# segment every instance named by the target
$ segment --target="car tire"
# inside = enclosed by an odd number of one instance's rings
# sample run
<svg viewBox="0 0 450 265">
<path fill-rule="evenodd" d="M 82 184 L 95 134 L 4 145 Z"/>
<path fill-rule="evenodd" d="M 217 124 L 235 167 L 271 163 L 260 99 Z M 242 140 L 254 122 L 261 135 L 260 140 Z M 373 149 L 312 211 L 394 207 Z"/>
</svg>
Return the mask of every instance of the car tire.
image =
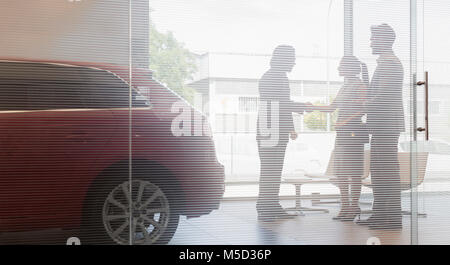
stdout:
<svg viewBox="0 0 450 265">
<path fill-rule="evenodd" d="M 130 244 L 129 236 L 131 227 L 134 227 L 134 235 L 132 244 L 167 244 L 172 238 L 178 226 L 180 216 L 177 201 L 180 200 L 177 190 L 173 184 L 167 183 L 162 184 L 158 179 L 148 179 L 142 177 L 145 172 L 136 170 L 136 177 L 133 173 L 132 188 L 132 208 L 126 203 L 128 198 L 126 194 L 129 189 L 129 180 L 122 178 L 117 178 L 114 174 L 104 178 L 96 183 L 87 196 L 83 211 L 83 216 L 81 228 L 82 239 L 80 244 L 119 244 L 126 245 Z M 130 215 L 132 215 L 132 226 L 129 225 Z M 153 198 L 153 201 L 144 206 L 144 204 Z M 143 231 L 148 231 L 147 235 Z M 157 213 L 153 211 L 160 211 Z"/>
</svg>

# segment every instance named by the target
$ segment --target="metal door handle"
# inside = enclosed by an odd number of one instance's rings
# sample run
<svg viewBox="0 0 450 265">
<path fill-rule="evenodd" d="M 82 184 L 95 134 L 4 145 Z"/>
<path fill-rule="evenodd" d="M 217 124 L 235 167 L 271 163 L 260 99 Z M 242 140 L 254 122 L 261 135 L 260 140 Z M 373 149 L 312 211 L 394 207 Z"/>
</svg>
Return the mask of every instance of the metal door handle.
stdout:
<svg viewBox="0 0 450 265">
<path fill-rule="evenodd" d="M 425 128 L 420 127 L 416 129 L 418 130 L 417 131 L 421 132 L 425 131 L 425 137 L 428 142 L 429 138 L 429 86 L 428 71 L 426 71 L 425 74 L 425 81 L 418 81 L 417 84 L 419 86 L 425 85 Z"/>
</svg>

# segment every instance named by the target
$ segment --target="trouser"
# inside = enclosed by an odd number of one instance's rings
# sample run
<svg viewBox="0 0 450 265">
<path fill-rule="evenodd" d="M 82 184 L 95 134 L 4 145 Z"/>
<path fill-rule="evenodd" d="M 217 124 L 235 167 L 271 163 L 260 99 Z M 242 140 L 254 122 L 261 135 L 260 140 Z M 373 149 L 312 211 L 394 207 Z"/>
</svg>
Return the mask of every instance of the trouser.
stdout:
<svg viewBox="0 0 450 265">
<path fill-rule="evenodd" d="M 374 217 L 387 220 L 401 220 L 401 201 L 400 178 L 400 171 L 398 157 L 398 147 L 399 133 L 378 133 L 372 135 L 371 142 L 371 179 L 373 187 L 373 192 L 374 198 L 373 209 Z"/>
<path fill-rule="evenodd" d="M 259 191 L 259 195 L 257 205 L 257 209 L 261 209 L 274 206 L 279 206 L 279 193 L 281 181 L 281 177 L 286 149 L 288 141 L 279 141 L 278 144 L 272 147 L 268 147 L 262 146 L 258 141 L 258 150 L 260 158 L 260 172 Z"/>
</svg>

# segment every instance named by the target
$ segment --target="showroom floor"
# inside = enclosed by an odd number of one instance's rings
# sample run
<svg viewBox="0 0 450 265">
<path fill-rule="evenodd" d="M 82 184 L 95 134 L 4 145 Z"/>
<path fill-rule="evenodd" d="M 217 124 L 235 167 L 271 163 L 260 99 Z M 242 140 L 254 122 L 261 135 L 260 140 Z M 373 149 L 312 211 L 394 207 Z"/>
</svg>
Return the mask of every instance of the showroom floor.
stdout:
<svg viewBox="0 0 450 265">
<path fill-rule="evenodd" d="M 283 220 L 270 223 L 258 221 L 256 217 L 255 202 L 223 202 L 220 209 L 206 216 L 190 219 L 183 218 L 171 244 L 366 244 L 369 238 L 377 237 L 382 244 L 411 244 L 411 216 L 403 216 L 403 230 L 371 230 L 366 227 L 349 222 L 341 222 L 330 219 L 338 212 L 338 204 L 321 205 L 320 207 L 329 209 L 331 213 L 308 213 L 290 220 Z M 450 244 L 450 229 L 448 225 L 450 218 L 450 194 L 446 193 L 425 196 L 425 200 L 420 200 L 419 205 L 420 211 L 426 213 L 427 217 L 418 219 L 419 232 L 418 236 L 419 244 Z M 293 206 L 294 201 L 282 201 L 283 206 L 288 207 Z M 309 204 L 306 200 L 303 204 Z"/>
<path fill-rule="evenodd" d="M 292 244 L 296 245 L 307 244 L 366 244 L 369 238 L 377 237 L 384 244 L 411 244 L 411 221 L 409 216 L 403 216 L 404 226 L 402 230 L 370 230 L 366 227 L 357 225 L 351 222 L 341 222 L 330 219 L 338 212 L 338 204 L 319 205 L 320 207 L 329 209 L 331 213 L 316 213 L 308 212 L 303 216 L 299 216 L 294 219 L 271 222 L 261 222 L 256 219 L 255 201 L 224 201 L 219 209 L 208 215 L 197 218 L 188 219 L 182 217 L 176 233 L 170 244 L 204 244 Z M 421 211 L 427 214 L 427 218 L 419 218 L 419 244 L 450 244 L 450 228 L 448 224 L 450 220 L 450 193 L 444 192 L 422 197 L 419 204 Z M 67 238 L 74 235 L 72 232 L 62 232 L 58 230 L 41 232 L 27 232 L 0 234 L 0 244 L 65 244 Z M 286 200 L 281 203 L 286 207 L 294 206 L 294 201 Z M 303 204 L 307 206 L 311 202 L 304 200 Z M 408 203 L 408 198 L 404 198 L 404 205 Z"/>
<path fill-rule="evenodd" d="M 176 234 L 170 244 L 295 244 L 366 244 L 368 238 L 377 236 L 385 244 L 408 244 L 410 239 L 409 228 L 409 218 L 405 218 L 405 227 L 400 231 L 373 231 L 350 222 L 339 222 L 331 219 L 338 211 L 337 205 L 323 205 L 319 207 L 329 209 L 331 213 L 320 213 L 306 212 L 304 216 L 299 216 L 294 219 L 265 222 L 258 221 L 256 217 L 255 202 L 224 202 L 220 210 L 203 217 L 190 219 L 183 218 Z M 284 207 L 293 206 L 294 201 L 282 201 Z"/>
</svg>

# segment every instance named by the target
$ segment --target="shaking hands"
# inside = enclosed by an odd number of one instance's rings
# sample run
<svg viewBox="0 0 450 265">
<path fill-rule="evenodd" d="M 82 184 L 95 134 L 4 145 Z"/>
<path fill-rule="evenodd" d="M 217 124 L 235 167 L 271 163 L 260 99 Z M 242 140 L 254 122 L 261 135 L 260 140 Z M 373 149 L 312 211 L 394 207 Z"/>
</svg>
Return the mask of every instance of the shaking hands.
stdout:
<svg viewBox="0 0 450 265">
<path fill-rule="evenodd" d="M 307 112 L 311 112 L 315 110 L 314 107 L 314 105 L 312 103 L 308 102 L 307 102 L 303 104 L 305 104 L 305 106 L 304 111 Z"/>
<path fill-rule="evenodd" d="M 298 138 L 298 134 L 294 131 L 292 132 L 290 132 L 290 139 L 292 140 L 296 140 Z"/>
</svg>

